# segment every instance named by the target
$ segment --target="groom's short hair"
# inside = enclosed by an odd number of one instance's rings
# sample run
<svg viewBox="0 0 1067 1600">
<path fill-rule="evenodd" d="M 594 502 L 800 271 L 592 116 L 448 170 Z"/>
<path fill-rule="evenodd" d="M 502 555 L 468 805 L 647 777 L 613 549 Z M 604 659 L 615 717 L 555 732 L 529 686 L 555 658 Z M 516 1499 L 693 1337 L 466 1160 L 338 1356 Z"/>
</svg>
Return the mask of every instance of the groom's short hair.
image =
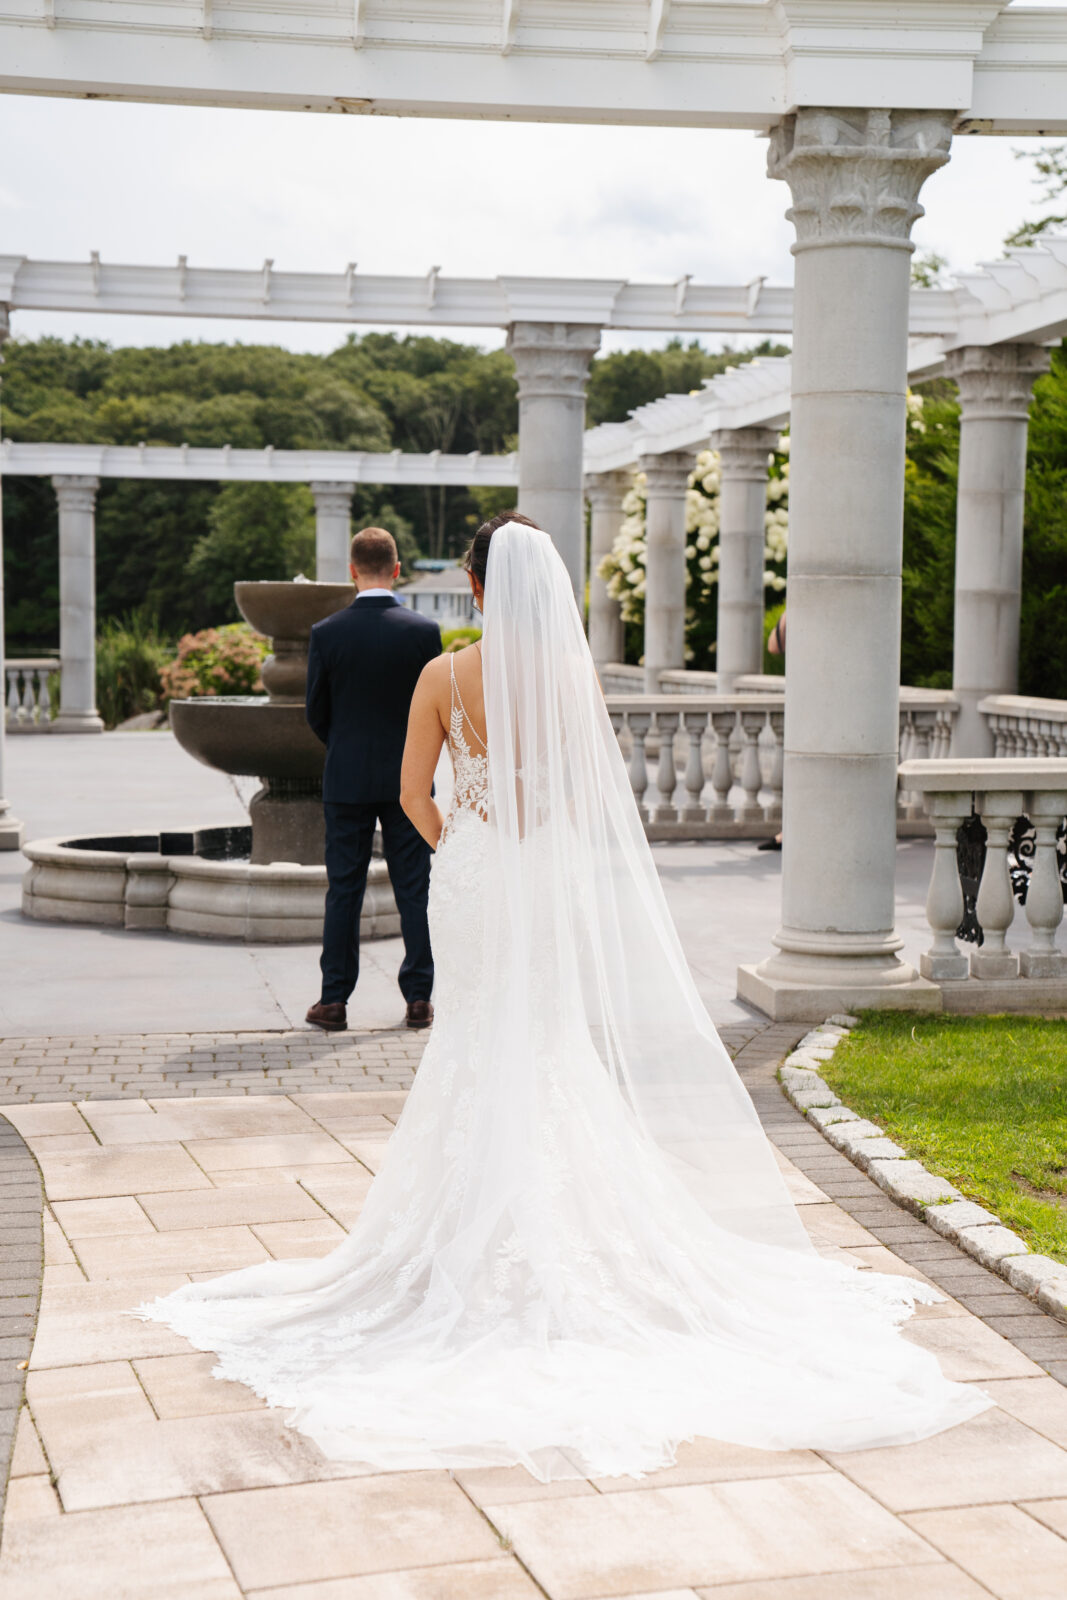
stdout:
<svg viewBox="0 0 1067 1600">
<path fill-rule="evenodd" d="M 371 526 L 358 531 L 351 540 L 350 553 L 351 564 L 359 573 L 369 577 L 392 577 L 398 561 L 398 553 L 396 543 L 392 535 L 383 528 Z"/>
</svg>

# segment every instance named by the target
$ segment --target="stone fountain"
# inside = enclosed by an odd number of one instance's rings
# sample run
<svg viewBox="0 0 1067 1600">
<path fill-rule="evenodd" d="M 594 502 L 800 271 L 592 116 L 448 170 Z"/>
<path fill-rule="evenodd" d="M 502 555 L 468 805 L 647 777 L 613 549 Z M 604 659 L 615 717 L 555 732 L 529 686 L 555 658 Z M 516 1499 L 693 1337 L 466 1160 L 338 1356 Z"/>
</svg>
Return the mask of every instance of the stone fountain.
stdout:
<svg viewBox="0 0 1067 1600">
<path fill-rule="evenodd" d="M 321 784 L 325 749 L 306 724 L 304 709 L 308 643 L 312 625 L 352 602 L 351 585 L 269 581 L 236 583 L 234 595 L 245 621 L 272 640 L 272 652 L 261 668 L 266 695 L 239 697 L 206 696 L 170 702 L 169 719 L 178 742 L 196 760 L 231 775 L 257 777 L 262 785 L 250 802 L 250 826 L 36 841 L 24 847 L 32 864 L 23 884 L 22 911 L 30 917 L 275 942 L 296 942 L 320 938 L 326 884 Z M 376 857 L 370 868 L 361 922 L 361 938 L 399 934 L 399 918 L 384 862 Z"/>
</svg>

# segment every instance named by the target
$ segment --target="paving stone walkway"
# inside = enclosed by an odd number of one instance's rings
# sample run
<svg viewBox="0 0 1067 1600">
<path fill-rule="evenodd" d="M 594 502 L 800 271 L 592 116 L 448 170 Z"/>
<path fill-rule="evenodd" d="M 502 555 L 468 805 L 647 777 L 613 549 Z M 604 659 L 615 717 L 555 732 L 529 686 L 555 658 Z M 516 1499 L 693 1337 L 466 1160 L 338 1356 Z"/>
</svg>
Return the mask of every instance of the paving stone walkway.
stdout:
<svg viewBox="0 0 1067 1600">
<path fill-rule="evenodd" d="M 211 1379 L 211 1362 L 164 1328 L 126 1317 L 128 1307 L 186 1281 L 269 1257 L 327 1253 L 354 1221 L 401 1107 L 425 1040 L 394 1032 L 326 1039 L 299 1033 L 0 1042 L 0 1110 L 11 1126 L 0 1146 L 0 1184 L 10 1175 L 27 1235 L 0 1239 L 0 1265 L 33 1301 L 36 1177 L 19 1135 L 44 1175 L 43 1298 L 18 1427 L 0 1549 L 0 1600 L 474 1600 L 1007 1600 L 1063 1600 L 1067 1567 L 1067 1394 L 1062 1327 L 893 1204 L 786 1103 L 772 1075 L 801 1030 L 752 1024 L 724 1030 L 817 1247 L 879 1269 L 930 1277 L 951 1297 L 916 1314 L 907 1335 L 937 1353 L 951 1377 L 981 1384 L 998 1406 L 963 1426 L 916 1446 L 849 1454 L 756 1452 L 702 1440 L 682 1449 L 677 1467 L 645 1479 L 539 1485 L 521 1470 L 375 1474 L 327 1461 L 243 1388 Z M 4 1397 L 18 1399 L 26 1328 L 2 1342 Z"/>
</svg>

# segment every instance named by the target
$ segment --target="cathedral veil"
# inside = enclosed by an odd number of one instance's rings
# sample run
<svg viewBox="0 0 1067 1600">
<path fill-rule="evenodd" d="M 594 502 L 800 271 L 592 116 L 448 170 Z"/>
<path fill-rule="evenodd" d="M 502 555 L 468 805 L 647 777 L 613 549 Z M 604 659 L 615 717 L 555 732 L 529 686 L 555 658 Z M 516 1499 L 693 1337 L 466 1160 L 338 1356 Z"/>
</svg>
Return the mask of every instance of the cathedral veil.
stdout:
<svg viewBox="0 0 1067 1600">
<path fill-rule="evenodd" d="M 490 1058 L 508 1063 L 517 1095 L 533 1092 L 537 1053 L 566 1057 L 583 1038 L 596 1052 L 645 1132 L 666 1154 L 717 1224 L 749 1239 L 804 1250 L 811 1248 L 749 1099 L 696 991 L 660 885 L 577 611 L 567 570 L 547 534 L 514 522 L 497 529 L 490 544 L 484 603 L 483 675 L 490 774 L 491 862 L 485 889 L 486 956 L 496 993 L 481 997 L 499 1030 Z M 552 975 L 538 973 L 532 951 L 553 951 Z"/>
</svg>

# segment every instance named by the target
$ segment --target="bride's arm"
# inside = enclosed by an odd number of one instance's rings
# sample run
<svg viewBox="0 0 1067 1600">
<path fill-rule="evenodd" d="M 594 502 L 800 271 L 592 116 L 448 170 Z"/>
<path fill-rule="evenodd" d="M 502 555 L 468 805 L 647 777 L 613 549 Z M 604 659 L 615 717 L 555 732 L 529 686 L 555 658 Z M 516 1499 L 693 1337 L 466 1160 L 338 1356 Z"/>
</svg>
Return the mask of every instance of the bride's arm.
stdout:
<svg viewBox="0 0 1067 1600">
<path fill-rule="evenodd" d="M 435 772 L 446 735 L 439 710 L 442 678 L 441 663 L 448 658 L 438 657 L 424 668 L 411 703 L 402 768 L 400 803 L 407 816 L 432 849 L 437 848 L 443 826 L 443 819 L 432 793 Z"/>
</svg>

